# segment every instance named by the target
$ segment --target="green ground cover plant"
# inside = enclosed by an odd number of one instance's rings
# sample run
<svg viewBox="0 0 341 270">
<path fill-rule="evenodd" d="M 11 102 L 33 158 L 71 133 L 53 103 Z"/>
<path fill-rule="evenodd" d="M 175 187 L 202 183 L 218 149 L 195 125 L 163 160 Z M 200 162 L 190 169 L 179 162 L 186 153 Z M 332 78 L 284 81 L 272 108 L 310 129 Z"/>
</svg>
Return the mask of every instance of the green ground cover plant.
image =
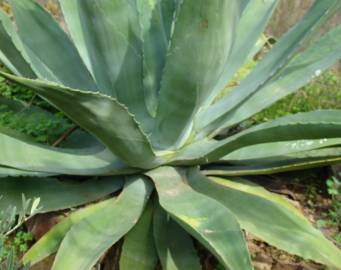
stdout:
<svg viewBox="0 0 341 270">
<path fill-rule="evenodd" d="M 332 16 L 341 9 L 341 2 L 337 0 L 316 1 L 303 19 L 279 40 L 241 81 L 227 94 L 221 94 L 236 74 L 258 52 L 254 48 L 279 1 L 215 0 L 211 2 L 194 0 L 127 1 L 115 0 L 83 1 L 59 0 L 69 32 L 64 31 L 48 12 L 32 0 L 10 0 L 16 26 L 4 12 L 0 13 L 0 60 L 10 72 L 0 72 L 2 77 L 31 89 L 38 96 L 63 113 L 84 130 L 73 134 L 59 147 L 38 143 L 11 130 L 0 128 L 1 155 L 0 160 L 0 189 L 3 194 L 0 209 L 21 202 L 21 194 L 31 198 L 40 197 L 41 213 L 87 205 L 73 212 L 38 241 L 24 256 L 23 262 L 34 264 L 56 252 L 53 270 L 75 269 L 82 270 L 91 269 L 112 245 L 124 238 L 120 260 L 120 269 L 154 269 L 158 259 L 164 269 L 202 269 L 191 236 L 213 254 L 226 270 L 253 270 L 243 231 L 250 232 L 270 244 L 294 254 L 340 270 L 341 251 L 307 220 L 300 211 L 283 198 L 249 181 L 248 176 L 296 170 L 340 162 L 341 123 L 340 110 L 318 110 L 284 116 L 239 130 L 235 127 L 302 87 L 341 58 L 341 28 L 337 27 L 312 43 L 313 34 Z M 29 110 L 42 110 L 31 104 Z M 45 112 L 54 120 L 55 115 Z"/>
<path fill-rule="evenodd" d="M 341 82 L 340 75 L 335 71 L 331 70 L 326 72 L 298 91 L 273 105 L 254 117 L 254 120 L 258 123 L 263 122 L 285 116 L 292 113 L 305 112 L 334 108 L 332 109 L 341 109 Z"/>
<path fill-rule="evenodd" d="M 13 270 L 20 270 L 18 269 L 29 270 L 29 265 L 22 268 L 19 257 L 28 250 L 28 243 L 33 240 L 32 234 L 19 230 L 24 222 L 39 212 L 39 199 L 35 198 L 34 200 L 30 199 L 26 199 L 24 195 L 22 195 L 22 204 L 20 208 L 9 206 L 7 208 L 0 211 L 0 269 Z M 14 233 L 14 237 L 10 236 Z"/>
<path fill-rule="evenodd" d="M 56 141 L 69 129 L 73 126 L 71 122 L 67 120 L 63 114 L 53 108 L 46 102 L 41 99 L 31 90 L 26 87 L 11 83 L 3 78 L 0 78 L 0 126 L 18 131 L 20 133 L 28 136 L 39 143 L 52 144 Z M 54 117 L 50 118 L 53 113 Z M 49 112 L 48 114 L 45 110 Z"/>
<path fill-rule="evenodd" d="M 324 217 L 318 220 L 317 221 L 317 225 L 319 228 L 323 228 L 332 227 L 337 228 L 337 231 L 333 237 L 336 242 L 341 244 L 341 184 L 340 179 L 341 175 L 337 175 L 339 176 L 333 176 L 329 178 L 326 182 L 327 190 L 327 192 L 331 199 L 331 205 L 327 212 L 325 214 L 324 212 Z"/>
</svg>

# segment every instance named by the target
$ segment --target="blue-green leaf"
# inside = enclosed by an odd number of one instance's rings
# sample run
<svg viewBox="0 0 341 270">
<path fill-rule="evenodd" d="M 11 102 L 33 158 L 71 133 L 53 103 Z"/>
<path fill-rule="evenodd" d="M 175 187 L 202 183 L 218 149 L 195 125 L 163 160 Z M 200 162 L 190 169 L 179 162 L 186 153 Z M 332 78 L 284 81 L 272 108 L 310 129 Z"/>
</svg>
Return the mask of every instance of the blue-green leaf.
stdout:
<svg viewBox="0 0 341 270">
<path fill-rule="evenodd" d="M 63 240 L 56 256 L 52 269 L 53 270 L 78 269 L 87 270 L 91 269 L 100 257 L 114 244 L 130 230 L 137 222 L 141 216 L 152 190 L 152 186 L 146 179 L 139 177 L 132 177 L 127 182 L 120 196 L 114 201 L 103 209 L 92 214 L 83 219 L 72 227 Z"/>
<path fill-rule="evenodd" d="M 157 262 L 157 255 L 154 243 L 153 230 L 153 209 L 154 209 L 152 201 L 150 201 L 141 217 L 135 226 L 128 233 L 124 238 L 124 242 L 122 248 L 119 265 L 120 265 L 120 270 L 129 270 L 133 269 L 146 270 L 155 270 Z"/>
<path fill-rule="evenodd" d="M 312 34 L 318 30 L 335 12 L 341 8 L 341 2 L 338 0 L 325 0 L 323 1 L 316 1 L 303 19 L 298 23 L 287 33 L 281 38 L 264 58 L 263 60 L 259 62 L 253 71 L 227 96 L 213 105 L 205 112 L 197 123 L 197 129 L 199 130 L 205 127 L 209 130 L 217 128 L 217 122 L 224 119 L 227 114 L 239 106 L 242 102 L 253 94 L 267 82 L 276 76 L 293 58 L 312 36 Z"/>
<path fill-rule="evenodd" d="M 201 270 L 202 268 L 191 238 L 186 232 L 183 228 L 170 218 L 166 212 L 158 205 L 155 211 L 154 218 L 154 234 L 155 242 L 160 260 L 163 270 Z"/>
<path fill-rule="evenodd" d="M 161 84 L 160 98 L 156 121 L 155 138 L 156 144 L 164 148 L 182 145 L 188 137 L 194 115 L 210 93 L 221 73 L 229 55 L 233 44 L 236 22 L 239 11 L 238 1 L 234 0 L 211 0 L 209 6 L 205 0 L 184 0 L 180 5 L 175 21 L 171 44 L 166 60 L 166 64 Z"/>
<path fill-rule="evenodd" d="M 192 172 L 192 177 L 189 178 L 191 186 L 196 190 L 208 196 L 212 196 L 225 206 L 232 211 L 240 223 L 242 228 L 270 244 L 293 254 L 328 265 L 334 269 L 340 269 L 341 263 L 341 251 L 330 241 L 325 238 L 321 232 L 314 228 L 298 209 L 297 209 L 285 199 L 277 195 L 272 194 L 256 184 L 240 179 L 233 179 L 231 180 L 219 178 L 205 178 L 197 172 Z"/>
<path fill-rule="evenodd" d="M 150 142 L 133 116 L 128 112 L 126 107 L 113 98 L 99 93 L 77 90 L 46 82 L 26 79 L 10 75 L 11 74 L 0 73 L 4 77 L 29 87 L 49 102 L 54 106 L 62 111 L 81 127 L 93 134 L 115 154 L 121 160 L 134 167 L 153 167 L 153 162 L 155 162 L 155 155 L 151 147 Z"/>
<path fill-rule="evenodd" d="M 146 108 L 143 87 L 143 46 L 139 19 L 136 1 L 130 0 L 97 0 L 96 2 L 89 0 L 77 1 L 79 0 L 60 0 L 61 5 L 73 39 L 79 44 L 78 47 L 86 63 L 90 65 L 99 89 L 103 93 L 117 98 L 118 101 L 126 105 L 131 113 L 133 113 L 146 131 L 150 130 L 152 120 Z"/>
<path fill-rule="evenodd" d="M 66 34 L 59 26 L 49 13 L 33 0 L 9 0 L 10 4 L 13 10 L 20 37 L 23 43 L 27 48 L 26 52 L 29 57 L 34 68 L 41 78 L 51 79 L 51 73 L 55 78 L 54 82 L 59 82 L 67 86 L 85 90 L 98 90 L 90 74 L 79 55 L 75 47 Z M 38 61 L 41 64 L 37 65 Z"/>
<path fill-rule="evenodd" d="M 51 178 L 19 177 L 21 178 L 8 178 L 0 179 L 0 194 L 2 198 L 0 201 L 0 210 L 6 209 L 10 206 L 14 206 L 20 209 L 22 204 L 22 194 L 24 194 L 27 199 L 39 198 L 40 200 L 39 207 L 41 207 L 40 212 L 49 212 L 73 207 L 94 201 L 116 191 L 122 187 L 122 177 L 113 177 L 93 179 L 85 181 L 63 181 Z"/>
<path fill-rule="evenodd" d="M 244 236 L 234 215 L 226 208 L 215 200 L 211 198 L 196 192 L 187 183 L 187 178 L 185 170 L 169 167 L 161 167 L 146 174 L 154 181 L 159 197 L 160 204 L 170 215 L 174 220 L 199 241 L 228 269 L 241 270 L 248 270 L 252 268 L 250 259 Z"/>
</svg>

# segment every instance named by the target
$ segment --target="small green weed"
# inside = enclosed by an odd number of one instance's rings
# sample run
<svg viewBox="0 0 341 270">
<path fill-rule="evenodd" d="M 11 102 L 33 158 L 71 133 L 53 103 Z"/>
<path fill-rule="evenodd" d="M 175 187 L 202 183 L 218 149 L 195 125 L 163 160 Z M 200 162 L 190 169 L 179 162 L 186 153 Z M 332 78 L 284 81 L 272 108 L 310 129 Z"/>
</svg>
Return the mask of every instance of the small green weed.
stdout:
<svg viewBox="0 0 341 270">
<path fill-rule="evenodd" d="M 318 192 L 316 187 L 312 185 L 308 185 L 307 188 L 306 193 L 307 203 L 310 208 L 314 208 L 315 207 L 318 195 Z"/>
<path fill-rule="evenodd" d="M 26 112 L 24 111 L 18 113 L 12 110 L 8 106 L 4 105 L 0 105 L 0 126 L 15 130 L 32 138 L 37 142 L 41 143 L 50 144 L 56 141 L 67 129 L 72 127 L 71 123 L 65 123 L 62 118 L 59 119 L 62 121 L 57 121 L 56 119 L 52 119 L 45 114 L 41 112 L 24 113 Z"/>
<path fill-rule="evenodd" d="M 31 101 L 34 97 L 35 96 L 33 92 L 24 87 L 11 83 L 4 79 L 5 78 L 0 77 L 0 94 L 5 97 L 8 98 L 12 99 L 16 99 L 28 102 L 32 102 Z"/>
<path fill-rule="evenodd" d="M 332 221 L 337 225 L 341 227 L 341 182 L 338 178 L 334 177 L 333 177 L 327 180 L 327 186 L 328 194 L 331 196 L 332 200 L 332 206 L 330 210 L 329 211 L 329 215 Z"/>
<path fill-rule="evenodd" d="M 331 70 L 326 72 L 309 84 L 295 93 L 278 102 L 255 116 L 253 120 L 257 123 L 268 121 L 283 116 L 300 112 L 305 112 L 323 109 L 341 109 L 341 78 L 333 71 Z"/>
<path fill-rule="evenodd" d="M 33 240 L 33 236 L 29 233 L 25 232 L 21 230 L 22 224 L 35 214 L 40 210 L 39 205 L 40 199 L 36 198 L 32 200 L 33 199 L 26 199 L 24 195 L 22 197 L 22 205 L 20 209 L 10 206 L 4 211 L 0 211 L 0 269 L 13 270 L 20 270 L 20 262 L 18 262 L 18 257 L 28 250 L 29 243 Z M 29 269 L 29 266 L 27 266 L 23 269 Z"/>
<path fill-rule="evenodd" d="M 339 231 L 334 237 L 335 241 L 341 244 L 341 179 L 341 175 L 340 173 L 339 177 L 332 177 L 330 178 L 326 181 L 327 191 L 331 199 L 331 206 L 329 210 L 325 219 L 321 219 L 317 221 L 316 225 L 320 228 L 322 228 L 330 226 L 337 227 Z"/>
<path fill-rule="evenodd" d="M 18 231 L 13 238 L 10 238 L 5 241 L 4 240 L 3 247 L 0 251 L 0 262 L 5 260 L 13 251 L 15 255 L 19 255 L 24 253 L 28 250 L 30 242 L 33 241 L 33 237 L 31 233 L 26 232 L 22 231 Z"/>
</svg>

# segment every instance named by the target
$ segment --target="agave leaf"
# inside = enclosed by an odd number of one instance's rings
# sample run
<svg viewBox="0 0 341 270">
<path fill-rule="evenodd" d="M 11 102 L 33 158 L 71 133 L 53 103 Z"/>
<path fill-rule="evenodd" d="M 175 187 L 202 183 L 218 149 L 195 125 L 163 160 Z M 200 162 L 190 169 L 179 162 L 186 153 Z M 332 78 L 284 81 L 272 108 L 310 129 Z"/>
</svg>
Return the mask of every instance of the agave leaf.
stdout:
<svg viewBox="0 0 341 270">
<path fill-rule="evenodd" d="M 26 61 L 32 70 L 33 74 L 32 78 L 36 78 L 38 76 L 44 79 L 54 81 L 58 81 L 57 77 L 53 73 L 39 58 L 32 50 L 23 43 L 15 25 L 6 13 L 0 12 L 1 19 L 9 35 L 11 36 L 13 43 L 18 50 Z"/>
<path fill-rule="evenodd" d="M 315 161 L 323 159 L 323 158 L 328 159 L 340 159 L 341 157 L 341 148 L 339 144 L 337 147 L 330 147 L 319 149 L 306 151 L 279 156 L 275 157 L 271 160 L 270 158 L 265 160 L 265 164 L 267 161 L 268 163 L 272 161 L 275 162 L 285 162 L 295 160 L 299 161 L 297 162 L 304 161 Z"/>
<path fill-rule="evenodd" d="M 213 162 L 238 149 L 248 146 L 264 143 L 279 142 L 285 140 L 310 140 L 321 139 L 338 138 L 341 131 L 341 127 L 340 110 L 322 110 L 313 112 L 301 113 L 284 117 L 252 127 L 244 131 L 220 141 L 208 140 L 199 141 L 188 146 L 183 149 L 173 162 L 175 164 L 201 164 Z"/>
<path fill-rule="evenodd" d="M 99 0 L 95 2 L 88 0 L 79 1 L 75 0 L 60 0 L 68 25 L 71 30 L 71 34 L 76 42 L 79 43 L 78 47 L 86 62 L 91 63 L 91 68 L 99 88 L 102 93 L 115 97 L 122 103 L 126 105 L 131 113 L 135 115 L 137 119 L 146 130 L 151 129 L 151 120 L 144 101 L 143 84 L 143 64 L 142 45 L 140 25 L 136 1 L 128 0 Z"/>
<path fill-rule="evenodd" d="M 110 205 L 115 203 L 116 198 L 112 198 L 86 207 L 76 211 L 72 213 L 61 221 L 56 225 L 42 237 L 39 241 L 35 243 L 23 257 L 23 264 L 30 264 L 31 266 L 53 254 L 56 253 L 63 239 L 68 232 L 72 227 L 74 225 L 80 222 L 81 220 L 90 216 L 97 212 L 101 211 Z"/>
<path fill-rule="evenodd" d="M 160 85 L 166 60 L 167 51 L 170 43 L 171 33 L 171 29 L 177 5 L 176 0 L 159 0 L 155 1 L 154 5 L 150 5 L 150 1 L 140 0 L 139 13 L 141 20 L 143 40 L 144 70 L 144 87 L 147 105 L 149 111 L 154 117 L 156 114 L 156 110 L 157 110 Z"/>
<path fill-rule="evenodd" d="M 49 13 L 33 0 L 10 0 L 9 2 L 12 8 L 20 37 L 25 45 L 29 48 L 28 55 L 32 53 L 37 57 L 46 68 L 52 72 L 59 82 L 70 87 L 79 88 L 85 90 L 98 90 L 90 74 L 79 55 L 76 49 L 63 30 L 59 26 Z M 38 71 L 41 75 L 47 72 L 44 70 Z M 35 70 L 41 68 L 41 66 L 35 66 Z M 31 64 L 35 63 L 33 60 Z"/>
<path fill-rule="evenodd" d="M 117 0 L 112 1 L 108 0 L 100 0 L 93 4 L 93 1 L 85 0 L 81 1 L 75 0 L 59 0 L 66 21 L 72 37 L 74 41 L 86 62 L 90 64 L 100 91 L 115 98 L 117 90 L 115 86 L 117 80 L 125 61 L 125 54 L 129 51 L 127 46 L 132 46 L 139 54 L 139 49 L 135 48 L 137 40 L 133 41 L 129 35 L 135 34 L 132 27 L 136 28 L 137 19 L 132 17 L 137 15 L 137 11 L 132 5 L 123 3 L 123 1 Z M 133 55 L 136 59 L 138 61 L 137 55 Z"/>
<path fill-rule="evenodd" d="M 155 139 L 160 146 L 166 148 L 175 144 L 182 145 L 187 137 L 190 130 L 193 117 L 209 94 L 223 69 L 229 55 L 233 42 L 236 22 L 239 11 L 238 1 L 234 0 L 217 0 L 211 1 L 209 6 L 205 0 L 184 0 L 181 4 L 174 23 L 174 30 L 163 76 L 161 86 L 159 105 L 156 120 Z"/>
<path fill-rule="evenodd" d="M 128 234 L 124 237 L 124 241 L 121 253 L 119 265 L 121 270 L 129 270 L 133 269 L 146 270 L 155 270 L 157 262 L 157 256 L 154 244 L 153 231 L 152 220 L 153 222 L 153 205 L 151 201 L 150 201 L 141 217 L 137 223 Z"/>
<path fill-rule="evenodd" d="M 35 54 L 34 50 L 32 50 L 23 43 L 17 31 L 17 27 L 14 23 L 9 17 L 6 13 L 0 10 L 0 18 L 8 34 L 12 39 L 13 44 L 17 49 L 20 54 L 24 59 L 29 67 L 31 75 L 26 77 L 33 78 L 37 78 L 38 75 L 41 78 L 46 79 L 52 81 L 58 81 L 57 77 L 53 73 L 44 63 L 44 62 L 40 60 L 38 55 Z"/>
<path fill-rule="evenodd" d="M 341 7 L 341 2 L 338 0 L 327 0 L 325 1 L 315 1 L 311 8 L 304 18 L 279 40 L 273 48 L 246 78 L 231 92 L 232 93 L 210 107 L 203 115 L 197 123 L 197 128 L 198 130 L 223 117 L 237 107 L 246 99 L 255 92 L 268 81 L 278 74 L 298 52 L 310 37 Z"/>
<path fill-rule="evenodd" d="M 249 57 L 254 45 L 261 36 L 279 1 L 277 0 L 267 0 L 265 1 L 247 1 L 247 3 L 242 3 L 242 6 L 245 5 L 236 29 L 236 38 L 234 42 L 232 52 L 222 74 L 210 96 L 207 101 L 208 106 L 225 87 L 235 74 L 245 63 Z"/>
<path fill-rule="evenodd" d="M 92 76 L 94 76 L 94 73 L 89 53 L 88 52 L 86 41 L 84 28 L 82 25 L 81 15 L 79 7 L 79 0 L 59 0 L 59 5 L 60 5 L 67 28 L 72 40 L 78 51 L 84 63 L 89 71 L 91 72 Z M 98 84 L 100 89 L 102 84 Z"/>
<path fill-rule="evenodd" d="M 26 61 L 32 70 L 33 76 L 30 76 L 30 78 L 34 78 L 38 77 L 52 81 L 59 81 L 56 76 L 44 63 L 42 60 L 40 60 L 38 55 L 23 43 L 15 25 L 6 13 L 0 12 L 1 19 L 9 35 L 11 36 L 13 43 L 18 50 Z"/>
<path fill-rule="evenodd" d="M 5 167 L 0 166 L 0 180 L 1 182 L 1 178 L 16 177 L 44 177 L 53 176 L 54 174 L 45 173 L 41 172 L 36 172 L 20 170 L 11 168 Z"/>
<path fill-rule="evenodd" d="M 162 269 L 167 270 L 201 270 L 202 268 L 191 238 L 176 222 L 172 220 L 164 210 L 158 205 L 155 211 L 154 218 L 154 234 L 155 242 L 160 260 L 161 261 Z"/>
<path fill-rule="evenodd" d="M 341 145 L 341 138 L 333 138 L 331 139 L 307 140 L 284 141 L 282 142 L 267 143 L 259 144 L 246 147 L 239 149 L 227 155 L 221 159 L 229 163 L 234 164 L 258 164 L 271 161 L 277 161 L 282 158 L 284 159 L 288 159 L 288 156 L 292 156 L 292 154 L 296 156 L 301 154 L 301 156 L 305 152 L 324 148 L 329 147 Z"/>
<path fill-rule="evenodd" d="M 28 171 L 37 172 L 42 172 L 56 174 L 92 175 L 115 174 L 121 174 L 129 172 L 128 167 L 114 156 L 108 149 L 98 146 L 76 149 L 65 149 L 42 145 L 26 140 L 21 137 L 14 137 L 13 133 L 9 133 L 1 127 L 0 130 L 0 138 L 1 148 L 0 165 Z"/>
<path fill-rule="evenodd" d="M 244 10 L 250 2 L 250 0 L 240 0 L 241 4 L 240 2 L 241 8 L 241 12 L 244 11 Z"/>
<path fill-rule="evenodd" d="M 113 178 L 113 177 L 94 179 L 81 182 L 73 181 L 61 181 L 51 178 L 39 178 L 39 179 L 32 177 L 21 177 L 19 178 L 8 178 L 0 179 L 0 191 L 2 198 L 0 201 L 0 209 L 4 210 L 11 205 L 20 209 L 22 202 L 22 194 L 24 194 L 26 198 L 40 198 L 40 202 L 39 207 L 41 208 L 40 212 L 49 212 L 69 208 L 87 203 L 96 200 L 116 191 L 123 186 L 121 178 Z"/>
<path fill-rule="evenodd" d="M 199 241 L 228 269 L 241 270 L 253 269 L 251 265 L 250 259 L 243 234 L 238 223 L 233 215 L 229 210 L 213 199 L 196 192 L 186 183 L 186 172 L 172 167 L 161 167 L 146 174 L 154 181 L 159 197 L 160 204 L 171 216 L 174 220 Z"/>
<path fill-rule="evenodd" d="M 21 51 L 16 47 L 13 37 L 12 39 L 10 28 L 13 27 L 12 23 L 9 18 L 7 14 L 0 9 L 0 37 L 1 41 L 0 46 L 0 60 L 10 71 L 19 76 L 23 76 L 31 78 L 35 78 L 35 75 L 30 66 L 27 62 L 23 56 Z"/>
<path fill-rule="evenodd" d="M 209 166 L 208 170 L 202 172 L 208 175 L 223 176 L 234 176 L 257 175 L 271 174 L 284 172 L 301 170 L 306 169 L 324 166 L 333 164 L 337 164 L 341 162 L 341 148 L 329 148 L 320 150 L 303 152 L 302 155 L 304 157 L 297 157 L 297 155 L 290 155 L 286 157 L 287 160 L 269 162 L 265 162 L 262 164 L 252 165 L 231 165 L 225 164 L 224 166 L 225 160 L 218 161 L 220 164 Z"/>
<path fill-rule="evenodd" d="M 243 229 L 255 235 L 268 243 L 293 254 L 339 269 L 341 265 L 341 252 L 335 245 L 324 237 L 322 233 L 313 227 L 309 222 L 295 207 L 291 205 L 284 199 L 277 195 L 271 193 L 256 184 L 241 179 L 231 180 L 216 178 L 208 178 L 204 177 L 197 172 L 192 172 L 192 177 L 189 177 L 191 186 L 196 190 L 208 196 L 212 196 L 225 206 L 232 211 L 240 223 Z"/>
<path fill-rule="evenodd" d="M 93 134 L 111 150 L 118 157 L 130 165 L 136 167 L 150 167 L 155 160 L 155 155 L 147 137 L 142 131 L 139 125 L 123 105 L 117 102 L 114 98 L 97 93 L 87 92 L 64 87 L 46 82 L 35 80 L 30 80 L 10 75 L 11 74 L 0 73 L 2 76 L 31 88 L 38 94 L 62 111 L 81 127 Z"/>
<path fill-rule="evenodd" d="M 219 128 L 230 127 L 248 118 L 264 109 L 277 101 L 294 92 L 301 87 L 308 83 L 311 79 L 315 78 L 328 68 L 337 62 L 341 57 L 341 45 L 339 41 L 341 38 L 341 27 L 338 27 L 326 34 L 311 47 L 296 57 L 274 78 L 259 89 L 255 94 L 251 96 L 226 116 L 219 124 Z"/>
<path fill-rule="evenodd" d="M 151 192 L 153 188 L 146 179 L 139 177 L 132 177 L 127 182 L 122 193 L 115 202 L 107 206 L 103 209 L 85 218 L 80 222 L 74 225 L 66 235 L 62 242 L 51 270 L 77 269 L 88 270 L 96 263 L 100 256 L 123 236 L 135 225 L 142 214 Z"/>
</svg>

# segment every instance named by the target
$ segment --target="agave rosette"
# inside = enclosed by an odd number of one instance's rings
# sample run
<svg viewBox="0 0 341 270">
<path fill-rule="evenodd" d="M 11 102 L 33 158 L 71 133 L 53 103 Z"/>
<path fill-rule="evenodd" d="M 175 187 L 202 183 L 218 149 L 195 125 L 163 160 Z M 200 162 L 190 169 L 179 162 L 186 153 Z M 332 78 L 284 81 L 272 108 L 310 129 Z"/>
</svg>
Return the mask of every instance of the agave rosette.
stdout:
<svg viewBox="0 0 341 270">
<path fill-rule="evenodd" d="M 63 147 L 36 144 L 29 139 L 0 127 L 0 189 L 3 196 L 0 207 L 20 204 L 22 194 L 29 198 L 40 197 L 41 211 L 46 212 L 88 205 L 73 212 L 52 229 L 27 252 L 23 262 L 33 264 L 57 252 L 52 270 L 89 270 L 113 244 L 124 237 L 120 265 L 121 270 L 137 269 L 144 270 L 154 269 L 159 258 L 163 269 L 201 269 L 190 234 L 212 253 L 227 270 L 253 270 L 243 231 L 248 231 L 270 244 L 296 255 L 322 263 L 341 270 L 341 252 L 306 220 L 303 215 L 285 199 L 247 180 L 246 175 L 269 174 L 341 162 L 341 111 L 327 110 L 296 114 L 244 129 L 237 133 L 227 132 L 253 115 L 300 88 L 341 58 L 341 27 L 337 27 L 312 43 L 312 38 L 322 25 L 341 8 L 340 0 L 315 1 L 303 19 L 284 35 L 248 75 L 229 94 L 217 99 L 236 73 L 258 51 L 254 48 L 277 4 L 278 0 L 181 0 L 59 0 L 67 30 L 63 29 L 48 12 L 33 0 L 9 0 L 14 16 L 14 22 L 4 12 L 0 12 L 0 61 L 12 74 L 1 72 L 1 76 L 28 87 L 67 116 L 84 130 L 72 135 Z M 70 176 L 82 176 L 86 181 L 70 183 Z M 223 132 L 228 135 L 216 139 Z"/>
</svg>

